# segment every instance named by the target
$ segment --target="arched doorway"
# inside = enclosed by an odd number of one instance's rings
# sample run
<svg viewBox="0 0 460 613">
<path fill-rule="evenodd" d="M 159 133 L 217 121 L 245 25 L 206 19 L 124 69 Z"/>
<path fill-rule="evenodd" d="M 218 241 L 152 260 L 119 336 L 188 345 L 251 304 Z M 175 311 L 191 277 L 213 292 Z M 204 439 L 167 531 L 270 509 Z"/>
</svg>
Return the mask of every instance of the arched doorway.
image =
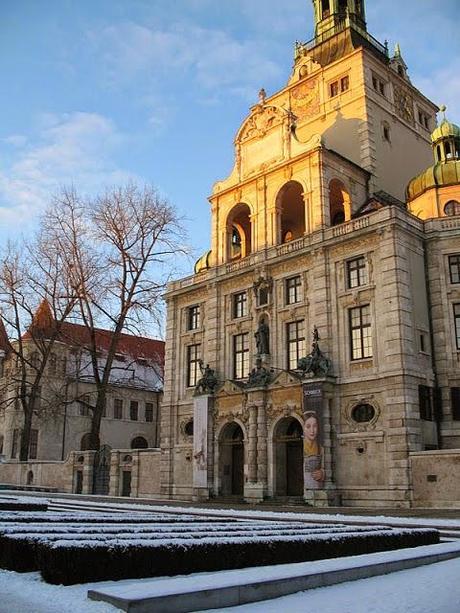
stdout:
<svg viewBox="0 0 460 613">
<path fill-rule="evenodd" d="M 288 417 L 280 420 L 276 426 L 273 439 L 274 445 L 274 462 L 275 496 L 302 496 L 304 487 L 303 468 L 303 446 L 302 442 L 303 434 L 302 424 L 296 419 L 292 417 Z"/>
<path fill-rule="evenodd" d="M 341 224 L 351 219 L 351 204 L 349 195 L 342 182 L 334 178 L 329 185 L 329 195 L 330 217 L 330 225 L 333 226 Z"/>
<path fill-rule="evenodd" d="M 221 495 L 235 495 L 242 496 L 244 489 L 244 437 L 242 429 L 236 422 L 232 422 L 224 427 L 220 437 L 219 454 L 220 459 L 219 468 L 221 483 Z"/>
</svg>

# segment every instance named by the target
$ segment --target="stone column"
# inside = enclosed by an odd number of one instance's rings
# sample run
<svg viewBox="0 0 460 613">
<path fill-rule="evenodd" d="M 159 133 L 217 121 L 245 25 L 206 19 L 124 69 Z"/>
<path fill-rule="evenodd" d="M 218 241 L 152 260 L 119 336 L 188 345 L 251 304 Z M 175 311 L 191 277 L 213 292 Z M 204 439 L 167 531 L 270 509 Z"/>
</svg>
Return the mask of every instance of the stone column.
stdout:
<svg viewBox="0 0 460 613">
<path fill-rule="evenodd" d="M 249 409 L 248 445 L 248 454 L 247 458 L 248 464 L 248 482 L 251 484 L 257 482 L 257 407 L 252 405 Z"/>
<path fill-rule="evenodd" d="M 120 473 L 119 469 L 120 455 L 119 451 L 111 451 L 110 471 L 109 492 L 109 496 L 119 496 L 120 492 Z"/>
<path fill-rule="evenodd" d="M 82 494 L 92 494 L 93 492 L 94 461 L 96 453 L 95 451 L 86 451 L 81 453 L 84 455 L 85 459 L 83 467 L 83 479 Z"/>
<path fill-rule="evenodd" d="M 266 409 L 265 405 L 261 405 L 258 407 L 257 422 L 257 482 L 262 485 L 265 492 L 267 487 L 267 436 L 266 413 Z"/>
<path fill-rule="evenodd" d="M 193 500 L 205 500 L 209 498 L 209 456 L 208 451 L 209 429 L 209 414 L 212 407 L 213 399 L 211 395 L 201 395 L 194 398 L 194 417 L 193 421 L 194 425 L 193 444 Z"/>
</svg>

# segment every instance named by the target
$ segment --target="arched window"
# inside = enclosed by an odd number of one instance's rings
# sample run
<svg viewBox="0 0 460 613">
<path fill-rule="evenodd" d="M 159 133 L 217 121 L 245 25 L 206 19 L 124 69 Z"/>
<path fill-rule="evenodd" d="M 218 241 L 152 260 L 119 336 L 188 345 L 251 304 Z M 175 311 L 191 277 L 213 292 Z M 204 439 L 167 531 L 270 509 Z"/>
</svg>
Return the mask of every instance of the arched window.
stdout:
<svg viewBox="0 0 460 613">
<path fill-rule="evenodd" d="M 193 420 L 189 420 L 185 425 L 184 427 L 184 431 L 185 435 L 190 436 L 190 437 L 193 436 L 194 428 Z"/>
<path fill-rule="evenodd" d="M 39 367 L 40 361 L 40 355 L 38 351 L 33 351 L 30 357 L 30 360 L 32 367 L 37 368 Z"/>
<path fill-rule="evenodd" d="M 90 449 L 90 433 L 85 433 L 87 434 L 84 434 L 81 440 L 80 449 L 81 451 L 85 451 Z"/>
<path fill-rule="evenodd" d="M 228 248 L 228 260 L 236 260 L 248 256 L 251 252 L 251 222 L 250 217 L 251 213 L 248 205 L 240 203 L 231 210 L 227 220 Z"/>
<path fill-rule="evenodd" d="M 303 195 L 303 190 L 302 185 L 295 181 L 289 181 L 280 190 L 277 197 L 277 206 L 281 212 L 280 230 L 281 234 L 280 238 L 282 243 L 297 239 L 303 236 L 305 232 L 305 205 Z"/>
<path fill-rule="evenodd" d="M 148 444 L 147 440 L 143 437 L 142 436 L 138 436 L 133 439 L 131 443 L 131 449 L 144 449 L 148 448 Z"/>
<path fill-rule="evenodd" d="M 460 204 L 458 201 L 452 200 L 447 203 L 444 208 L 444 214 L 447 216 L 453 216 L 460 215 Z"/>
<path fill-rule="evenodd" d="M 349 195 L 342 182 L 334 178 L 329 185 L 329 195 L 330 217 L 330 224 L 333 226 L 349 221 L 351 217 L 351 204 Z"/>
</svg>

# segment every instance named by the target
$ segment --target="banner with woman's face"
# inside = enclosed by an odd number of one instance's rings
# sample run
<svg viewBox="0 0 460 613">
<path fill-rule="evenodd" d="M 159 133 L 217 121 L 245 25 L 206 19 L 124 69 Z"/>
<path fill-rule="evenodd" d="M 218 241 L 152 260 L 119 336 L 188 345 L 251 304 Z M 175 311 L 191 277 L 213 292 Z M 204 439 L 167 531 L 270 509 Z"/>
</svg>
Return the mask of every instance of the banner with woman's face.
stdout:
<svg viewBox="0 0 460 613">
<path fill-rule="evenodd" d="M 323 426 L 322 420 L 323 418 L 323 397 L 321 384 L 315 383 L 305 383 L 303 386 L 303 404 L 304 426 L 303 432 L 304 438 L 303 451 L 304 449 L 304 486 L 306 490 L 311 489 L 322 489 L 324 485 L 325 474 L 324 467 Z"/>
</svg>

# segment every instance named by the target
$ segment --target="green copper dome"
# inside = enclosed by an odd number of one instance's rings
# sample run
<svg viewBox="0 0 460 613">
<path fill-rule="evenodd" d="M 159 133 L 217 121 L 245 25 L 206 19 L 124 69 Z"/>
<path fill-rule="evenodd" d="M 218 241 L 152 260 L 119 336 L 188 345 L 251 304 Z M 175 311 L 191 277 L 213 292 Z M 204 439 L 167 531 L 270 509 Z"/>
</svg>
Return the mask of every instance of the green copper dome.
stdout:
<svg viewBox="0 0 460 613">
<path fill-rule="evenodd" d="M 432 142 L 435 143 L 441 139 L 450 138 L 460 138 L 460 127 L 446 119 L 444 119 L 441 123 L 433 132 L 431 136 Z"/>
<path fill-rule="evenodd" d="M 447 186 L 451 185 L 460 184 L 460 160 L 454 160 L 436 164 L 426 170 L 410 181 L 407 188 L 407 198 L 409 202 L 431 188 Z"/>
</svg>

